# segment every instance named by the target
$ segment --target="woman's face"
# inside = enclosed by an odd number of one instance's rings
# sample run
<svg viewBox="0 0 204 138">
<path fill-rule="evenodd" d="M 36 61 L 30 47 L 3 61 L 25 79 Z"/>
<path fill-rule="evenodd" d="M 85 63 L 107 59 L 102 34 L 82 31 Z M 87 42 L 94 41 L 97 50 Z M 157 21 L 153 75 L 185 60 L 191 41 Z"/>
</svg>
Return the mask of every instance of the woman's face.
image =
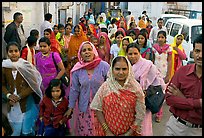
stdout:
<svg viewBox="0 0 204 138">
<path fill-rule="evenodd" d="M 74 31 L 75 35 L 78 36 L 80 35 L 80 29 L 76 27 Z"/>
<path fill-rule="evenodd" d="M 179 45 L 181 44 L 183 40 L 182 36 L 178 36 L 176 40 L 176 44 Z"/>
<path fill-rule="evenodd" d="M 132 33 L 130 33 L 129 36 L 132 37 L 133 41 L 134 40 L 136 39 L 136 35 L 135 35 Z"/>
<path fill-rule="evenodd" d="M 138 35 L 138 41 L 139 45 L 144 45 L 145 41 L 145 37 L 142 35 Z"/>
<path fill-rule="evenodd" d="M 50 46 L 47 46 L 49 45 L 45 42 L 40 42 L 39 46 L 40 44 L 39 48 L 40 46 L 40 52 L 41 50 L 42 54 L 47 54 L 50 50 Z"/>
<path fill-rule="evenodd" d="M 93 61 L 94 58 L 94 54 L 92 46 L 88 43 L 87 43 L 83 45 L 81 51 L 81 56 L 84 62 L 89 62 Z"/>
<path fill-rule="evenodd" d="M 94 39 L 93 41 L 92 39 L 92 43 L 94 46 L 98 46 L 98 40 Z"/>
<path fill-rule="evenodd" d="M 15 45 L 11 45 L 8 50 L 8 55 L 9 59 L 13 62 L 17 62 L 20 56 L 20 52 L 17 46 Z"/>
<path fill-rule="evenodd" d="M 128 76 L 129 71 L 128 66 L 126 62 L 127 61 L 121 60 L 120 60 L 116 62 L 113 68 L 113 76 L 114 76 L 116 81 L 121 82 L 125 82 L 125 81 Z"/>
<path fill-rule="evenodd" d="M 118 46 L 121 42 L 123 38 L 123 36 L 124 35 L 120 34 L 116 37 L 116 39 Z"/>
<path fill-rule="evenodd" d="M 59 86 L 53 87 L 51 93 L 53 99 L 55 100 L 59 100 L 61 95 L 61 93 L 60 84 Z"/>
<path fill-rule="evenodd" d="M 127 57 L 131 64 L 133 65 L 134 64 L 138 61 L 140 57 L 140 53 L 137 48 L 133 47 L 131 48 L 129 48 L 127 53 Z"/>
<path fill-rule="evenodd" d="M 54 33 L 57 34 L 59 32 L 58 27 L 54 27 Z"/>
<path fill-rule="evenodd" d="M 160 46 L 164 44 L 166 40 L 166 38 L 163 34 L 159 34 L 157 38 L 158 42 Z"/>
<path fill-rule="evenodd" d="M 105 37 L 103 36 L 100 37 L 100 42 L 101 44 L 105 43 Z"/>
<path fill-rule="evenodd" d="M 122 47 L 125 52 L 128 45 L 129 45 L 129 41 L 127 40 L 123 40 L 122 43 Z"/>
<path fill-rule="evenodd" d="M 68 34 L 69 34 L 73 31 L 72 30 L 71 26 L 68 25 L 65 29 L 65 33 Z"/>
<path fill-rule="evenodd" d="M 49 40 L 51 36 L 51 34 L 50 33 L 45 31 L 44 33 L 44 37 L 48 38 Z"/>
</svg>

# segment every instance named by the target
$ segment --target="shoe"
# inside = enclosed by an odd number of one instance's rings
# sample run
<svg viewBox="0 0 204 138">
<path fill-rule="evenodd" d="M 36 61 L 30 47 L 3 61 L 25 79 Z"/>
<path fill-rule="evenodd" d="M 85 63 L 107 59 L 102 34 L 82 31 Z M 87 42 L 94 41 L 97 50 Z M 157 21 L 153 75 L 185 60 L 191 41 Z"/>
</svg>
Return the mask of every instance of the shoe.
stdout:
<svg viewBox="0 0 204 138">
<path fill-rule="evenodd" d="M 159 123 L 161 122 L 161 119 L 158 117 L 156 117 L 155 120 L 158 124 Z"/>
</svg>

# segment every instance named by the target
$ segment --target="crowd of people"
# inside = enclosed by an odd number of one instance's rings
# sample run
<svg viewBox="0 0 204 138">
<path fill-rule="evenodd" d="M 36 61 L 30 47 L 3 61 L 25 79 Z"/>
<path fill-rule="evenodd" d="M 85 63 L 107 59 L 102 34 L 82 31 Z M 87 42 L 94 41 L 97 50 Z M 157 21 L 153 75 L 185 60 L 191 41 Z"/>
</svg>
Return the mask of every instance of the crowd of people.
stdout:
<svg viewBox="0 0 204 138">
<path fill-rule="evenodd" d="M 44 16 L 44 21 L 41 26 L 40 30 L 34 29 L 30 31 L 30 36 L 26 38 L 24 34 L 22 13 L 16 12 L 13 17 L 14 21 L 7 26 L 4 39 L 7 44 L 6 49 L 7 58 L 2 60 L 2 91 L 3 105 L 7 107 L 2 118 L 4 125 L 2 125 L 2 135 L 21 136 L 63 136 L 67 135 L 84 136 L 153 136 L 152 121 L 152 113 L 145 105 L 145 101 L 146 91 L 150 85 L 156 86 L 161 85 L 162 89 L 165 94 L 166 102 L 170 107 L 170 111 L 172 115 L 167 123 L 165 135 L 202 135 L 202 34 L 193 42 L 193 54 L 195 63 L 183 67 L 182 60 L 186 60 L 186 53 L 182 46 L 182 42 L 185 37 L 181 34 L 177 34 L 174 39 L 174 42 L 170 45 L 166 43 L 167 35 L 166 27 L 163 26 L 163 18 L 158 18 L 156 27 L 151 25 L 152 22 L 144 10 L 137 24 L 135 18 L 129 11 L 129 15 L 125 17 L 121 15 L 120 19 L 112 18 L 103 13 L 100 14 L 96 17 L 90 8 L 74 27 L 70 16 L 65 25 L 61 24 L 52 25 L 52 14 L 48 13 Z M 155 120 L 158 124 L 162 120 L 163 112 L 162 106 L 155 116 Z M 60 78 L 65 74 L 69 79 L 69 86 L 64 85 Z"/>
</svg>

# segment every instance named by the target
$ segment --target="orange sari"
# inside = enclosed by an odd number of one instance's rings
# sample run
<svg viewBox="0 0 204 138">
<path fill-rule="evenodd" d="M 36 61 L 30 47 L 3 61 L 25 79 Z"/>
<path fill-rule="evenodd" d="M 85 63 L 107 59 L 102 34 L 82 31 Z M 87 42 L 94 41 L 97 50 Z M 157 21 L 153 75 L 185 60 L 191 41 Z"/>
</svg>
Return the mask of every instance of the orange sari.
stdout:
<svg viewBox="0 0 204 138">
<path fill-rule="evenodd" d="M 80 31 L 80 32 L 79 36 L 77 36 L 74 34 L 72 35 L 69 42 L 68 55 L 68 62 L 71 63 L 71 66 L 75 65 L 78 61 L 77 54 L 78 56 L 78 51 L 81 44 L 83 42 L 88 40 L 86 36 L 83 31 L 82 27 L 79 25 Z M 75 56 L 76 58 L 77 59 L 72 62 L 72 60 Z"/>
</svg>

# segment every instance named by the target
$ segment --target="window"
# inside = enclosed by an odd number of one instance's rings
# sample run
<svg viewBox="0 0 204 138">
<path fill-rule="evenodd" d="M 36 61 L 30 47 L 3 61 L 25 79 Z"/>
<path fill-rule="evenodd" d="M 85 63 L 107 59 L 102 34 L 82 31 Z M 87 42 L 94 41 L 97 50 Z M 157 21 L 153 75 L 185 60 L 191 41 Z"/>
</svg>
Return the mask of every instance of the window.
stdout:
<svg viewBox="0 0 204 138">
<path fill-rule="evenodd" d="M 170 33 L 170 35 L 174 37 L 178 34 L 180 29 L 181 29 L 182 26 L 179 24 L 174 23 Z"/>
<path fill-rule="evenodd" d="M 172 22 L 169 22 L 166 24 L 167 32 L 169 34 L 171 27 Z"/>
<path fill-rule="evenodd" d="M 194 41 L 197 36 L 198 38 L 198 35 L 202 34 L 202 25 L 197 25 L 199 26 L 192 26 L 191 35 L 192 33 L 191 43 L 193 43 L 193 41 Z"/>
<path fill-rule="evenodd" d="M 189 39 L 189 27 L 185 25 L 184 25 L 182 29 L 181 34 L 183 34 L 184 38 L 184 41 L 185 39 L 188 43 Z"/>
</svg>

